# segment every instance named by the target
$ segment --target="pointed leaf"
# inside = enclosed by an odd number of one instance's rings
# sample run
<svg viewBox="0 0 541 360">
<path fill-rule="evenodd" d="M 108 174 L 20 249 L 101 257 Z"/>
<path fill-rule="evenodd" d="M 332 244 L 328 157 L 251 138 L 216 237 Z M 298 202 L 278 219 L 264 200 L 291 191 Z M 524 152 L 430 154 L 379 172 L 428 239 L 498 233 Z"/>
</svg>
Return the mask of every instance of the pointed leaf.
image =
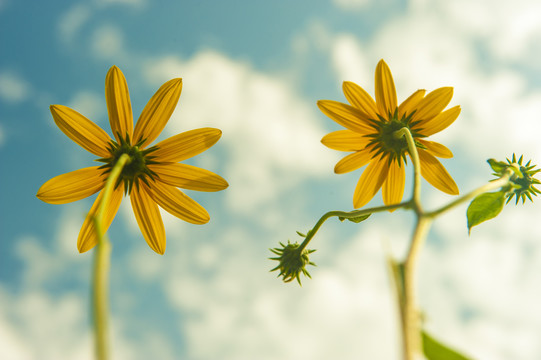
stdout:
<svg viewBox="0 0 541 360">
<path fill-rule="evenodd" d="M 510 165 L 506 163 L 498 161 L 494 159 L 488 159 L 487 161 L 491 167 L 494 172 L 499 174 L 500 173 L 501 173 Z"/>
<path fill-rule="evenodd" d="M 467 220 L 469 233 L 471 233 L 471 228 L 487 220 L 494 218 L 500 213 L 504 205 L 505 193 L 501 191 L 500 192 L 486 193 L 477 196 L 470 204 L 467 210 Z"/>
<path fill-rule="evenodd" d="M 348 220 L 355 223 L 359 223 L 369 218 L 371 214 L 366 214 L 368 215 L 363 215 L 356 217 L 349 218 L 343 217 L 339 217 L 339 220 L 343 222 L 344 220 Z"/>
<path fill-rule="evenodd" d="M 422 331 L 423 352 L 428 360 L 471 360 L 471 359 L 442 344 L 438 341 L 429 335 L 426 331 Z"/>
</svg>

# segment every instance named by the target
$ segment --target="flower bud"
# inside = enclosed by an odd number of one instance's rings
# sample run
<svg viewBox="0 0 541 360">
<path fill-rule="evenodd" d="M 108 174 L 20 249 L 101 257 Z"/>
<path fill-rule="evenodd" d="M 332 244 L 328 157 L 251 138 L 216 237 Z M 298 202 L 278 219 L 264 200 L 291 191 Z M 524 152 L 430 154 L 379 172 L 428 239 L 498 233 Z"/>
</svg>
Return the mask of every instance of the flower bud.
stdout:
<svg viewBox="0 0 541 360">
<path fill-rule="evenodd" d="M 301 273 L 310 278 L 311 278 L 309 272 L 305 269 L 306 265 L 311 265 L 315 266 L 315 263 L 309 261 L 309 254 L 313 253 L 315 250 L 303 249 L 296 241 L 293 245 L 289 240 L 287 246 L 280 242 L 281 248 L 270 249 L 270 251 L 279 256 L 277 257 L 270 258 L 271 260 L 275 260 L 279 262 L 278 266 L 277 266 L 270 271 L 280 270 L 278 277 L 282 276 L 284 282 L 290 282 L 296 278 L 300 286 L 302 286 L 300 278 Z"/>
</svg>

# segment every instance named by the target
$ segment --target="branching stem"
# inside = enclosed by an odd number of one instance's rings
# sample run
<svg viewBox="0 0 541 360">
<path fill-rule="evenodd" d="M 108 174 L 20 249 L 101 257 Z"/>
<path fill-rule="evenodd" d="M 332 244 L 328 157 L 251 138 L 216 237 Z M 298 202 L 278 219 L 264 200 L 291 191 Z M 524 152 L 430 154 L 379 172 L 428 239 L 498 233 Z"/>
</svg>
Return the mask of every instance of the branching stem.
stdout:
<svg viewBox="0 0 541 360">
<path fill-rule="evenodd" d="M 403 360 L 415 360 L 422 359 L 422 329 L 420 315 L 416 302 L 416 269 L 420 252 L 423 246 L 433 220 L 443 213 L 481 194 L 507 186 L 514 173 L 512 169 L 507 169 L 501 177 L 462 196 L 434 211 L 425 212 L 421 205 L 421 165 L 416 143 L 409 129 L 405 127 L 392 134 L 397 139 L 404 137 L 408 145 L 408 153 L 412 161 L 414 170 L 413 192 L 412 198 L 408 201 L 397 204 L 382 206 L 348 212 L 340 211 L 331 211 L 324 214 L 307 234 L 303 242 L 300 246 L 301 253 L 313 238 L 325 221 L 332 217 L 338 217 L 342 219 L 351 219 L 379 212 L 394 210 L 401 208 L 414 210 L 416 217 L 416 223 L 408 250 L 404 262 L 397 262 L 391 259 L 392 270 L 400 313 L 403 345 Z"/>
</svg>

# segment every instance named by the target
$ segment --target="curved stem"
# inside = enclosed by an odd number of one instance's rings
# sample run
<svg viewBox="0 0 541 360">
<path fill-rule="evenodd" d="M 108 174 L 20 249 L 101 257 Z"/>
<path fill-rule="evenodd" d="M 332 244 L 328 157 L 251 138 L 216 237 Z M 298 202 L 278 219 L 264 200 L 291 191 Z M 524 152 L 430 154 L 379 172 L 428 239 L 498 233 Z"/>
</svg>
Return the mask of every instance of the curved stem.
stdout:
<svg viewBox="0 0 541 360">
<path fill-rule="evenodd" d="M 393 134 L 395 138 L 405 137 L 408 145 L 408 151 L 413 164 L 414 170 L 414 176 L 413 191 L 412 200 L 416 207 L 416 212 L 421 212 L 420 192 L 421 194 L 421 174 L 420 161 L 416 145 L 412 135 L 410 131 L 406 126 Z"/>
<path fill-rule="evenodd" d="M 410 207 L 410 202 L 402 202 L 402 203 L 383 206 L 366 209 L 359 210 L 355 210 L 350 212 L 340 211 L 330 211 L 326 213 L 318 220 L 314 226 L 306 235 L 305 239 L 299 248 L 299 251 L 303 251 L 325 221 L 332 217 L 338 217 L 348 219 L 354 218 L 374 213 Z"/>
<path fill-rule="evenodd" d="M 103 232 L 102 225 L 104 219 L 104 215 L 115 185 L 124 165 L 129 162 L 130 158 L 127 154 L 123 154 L 116 163 L 107 179 L 103 192 L 103 196 L 93 219 L 98 242 L 95 257 L 93 275 L 93 287 L 92 291 L 95 344 L 96 358 L 100 360 L 108 360 L 108 351 L 108 276 L 110 265 L 111 244 Z"/>
</svg>

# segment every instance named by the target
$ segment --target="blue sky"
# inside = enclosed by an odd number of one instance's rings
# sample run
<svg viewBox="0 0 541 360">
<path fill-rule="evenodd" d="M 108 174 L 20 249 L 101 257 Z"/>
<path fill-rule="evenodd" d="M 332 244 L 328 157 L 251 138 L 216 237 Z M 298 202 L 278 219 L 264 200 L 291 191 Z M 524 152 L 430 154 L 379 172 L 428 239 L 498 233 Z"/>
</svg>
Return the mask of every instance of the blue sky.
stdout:
<svg viewBox="0 0 541 360">
<path fill-rule="evenodd" d="M 51 177 L 92 164 L 93 157 L 68 139 L 55 125 L 49 111 L 50 103 L 70 106 L 109 131 L 104 95 L 104 78 L 111 65 L 119 66 L 127 78 L 135 117 L 162 83 L 176 77 L 184 78 L 181 99 L 161 138 L 203 126 L 222 128 L 223 137 L 213 148 L 187 162 L 221 174 L 231 186 L 219 193 L 188 193 L 208 210 L 212 220 L 205 226 L 190 225 L 164 213 L 168 247 L 164 256 L 153 254 L 141 236 L 128 201 L 124 201 L 109 233 L 113 246 L 111 290 L 113 358 L 117 359 L 397 359 L 399 343 L 395 309 L 391 301 L 382 243 L 389 242 L 395 255 L 401 257 L 410 235 L 413 216 L 405 212 L 382 214 L 358 225 L 329 221 L 315 238 L 313 279 L 304 281 L 302 286 L 283 284 L 267 271 L 274 265 L 266 259 L 279 241 L 296 240 L 295 230 L 307 231 L 326 210 L 351 210 L 354 187 L 361 171 L 336 176 L 331 170 L 342 155 L 319 144 L 322 135 L 341 128 L 317 110 L 317 99 L 345 100 L 340 88 L 343 80 L 355 81 L 373 95 L 374 68 L 381 57 L 391 66 L 400 102 L 419 88 L 455 87 L 451 106 L 461 104 L 462 114 L 450 128 L 433 138 L 452 149 L 456 157 L 443 161 L 463 193 L 491 179 L 486 159 L 510 157 L 514 151 L 541 163 L 541 26 L 538 21 L 541 5 L 533 0 L 378 1 L 368 0 L 301 1 L 154 1 L 146 0 L 28 1 L 0 0 L 0 203 L 0 359 L 92 359 L 88 293 L 93 252 L 77 254 L 76 237 L 93 198 L 62 206 L 45 204 L 35 197 L 38 188 Z M 421 259 L 419 270 L 419 299 L 432 333 L 477 359 L 540 359 L 541 312 L 537 309 L 541 294 L 541 229 L 535 226 L 541 215 L 540 205 L 507 206 L 499 218 L 467 232 L 464 206 L 435 221 Z M 451 199 L 423 182 L 423 199 L 428 209 Z M 381 204 L 379 193 L 370 204 Z"/>
</svg>

